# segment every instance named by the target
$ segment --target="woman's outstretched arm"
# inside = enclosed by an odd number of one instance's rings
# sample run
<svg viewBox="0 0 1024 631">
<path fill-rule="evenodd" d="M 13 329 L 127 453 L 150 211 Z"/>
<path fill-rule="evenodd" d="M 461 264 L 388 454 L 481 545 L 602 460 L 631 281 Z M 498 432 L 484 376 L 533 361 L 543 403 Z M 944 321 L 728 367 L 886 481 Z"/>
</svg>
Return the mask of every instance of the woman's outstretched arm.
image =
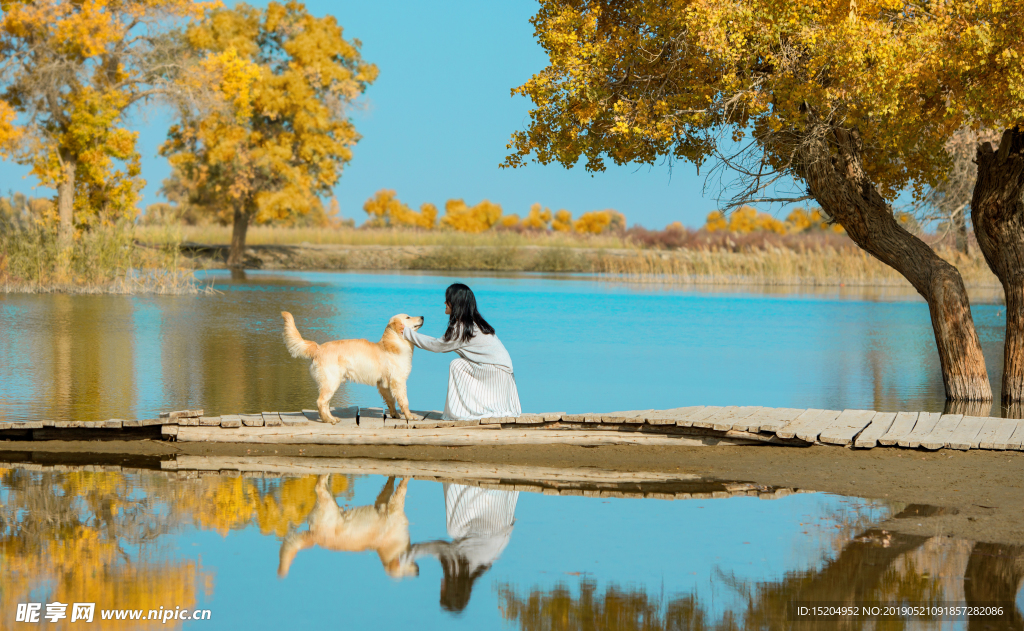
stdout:
<svg viewBox="0 0 1024 631">
<path fill-rule="evenodd" d="M 422 349 L 438 353 L 454 351 L 465 346 L 465 342 L 458 340 L 446 341 L 419 333 L 410 327 L 405 327 L 404 332 L 404 336 L 416 346 Z"/>
</svg>

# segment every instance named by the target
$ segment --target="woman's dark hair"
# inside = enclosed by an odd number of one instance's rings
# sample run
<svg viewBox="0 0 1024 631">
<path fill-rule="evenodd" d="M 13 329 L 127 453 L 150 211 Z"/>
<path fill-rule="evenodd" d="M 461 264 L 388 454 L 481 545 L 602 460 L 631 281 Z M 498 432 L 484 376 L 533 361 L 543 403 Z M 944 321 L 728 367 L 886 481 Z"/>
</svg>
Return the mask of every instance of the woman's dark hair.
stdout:
<svg viewBox="0 0 1024 631">
<path fill-rule="evenodd" d="M 465 609 L 469 602 L 474 584 L 478 578 L 490 568 L 490 564 L 477 567 L 473 572 L 469 572 L 469 562 L 461 555 L 457 553 L 439 556 L 444 575 L 441 585 L 440 604 L 445 610 L 455 613 L 460 613 Z"/>
<path fill-rule="evenodd" d="M 448 327 L 442 339 L 446 341 L 458 340 L 463 342 L 467 342 L 474 337 L 474 323 L 485 334 L 494 334 L 494 328 L 485 321 L 478 311 L 475 297 L 472 291 L 467 285 L 460 283 L 455 283 L 446 288 L 445 299 L 451 310 Z"/>
</svg>

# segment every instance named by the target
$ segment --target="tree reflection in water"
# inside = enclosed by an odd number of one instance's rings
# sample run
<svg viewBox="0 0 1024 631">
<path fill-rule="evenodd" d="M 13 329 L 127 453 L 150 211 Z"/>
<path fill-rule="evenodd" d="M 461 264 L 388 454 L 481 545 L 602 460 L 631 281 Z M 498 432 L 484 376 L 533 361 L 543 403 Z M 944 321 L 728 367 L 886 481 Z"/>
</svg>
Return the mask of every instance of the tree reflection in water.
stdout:
<svg viewBox="0 0 1024 631">
<path fill-rule="evenodd" d="M 625 589 L 611 583 L 599 594 L 596 582 L 588 579 L 581 581 L 577 597 L 565 583 L 548 590 L 535 589 L 522 596 L 512 585 L 497 585 L 501 615 L 524 631 L 567 631 L 581 629 L 616 629 L 624 631 L 656 631 L 764 629 L 814 629 L 823 627 L 855 630 L 920 628 L 903 619 L 847 619 L 841 622 L 791 621 L 789 607 L 793 602 L 820 602 L 850 604 L 907 602 L 940 604 L 1003 605 L 1003 616 L 971 617 L 966 626 L 971 631 L 986 629 L 1024 630 L 1024 621 L 1014 601 L 1024 578 L 1024 546 L 969 542 L 910 535 L 872 528 L 849 541 L 834 558 L 815 571 L 789 573 L 780 581 L 750 583 L 719 575 L 746 603 L 741 609 L 715 616 L 694 592 L 665 602 L 649 596 L 643 587 Z M 921 550 L 929 541 L 941 545 L 956 544 L 953 556 L 934 564 L 935 550 Z M 938 626 L 938 618 L 915 621 Z M 952 579 L 958 581 L 957 590 L 948 587 Z M 953 568 L 960 568 L 957 577 L 950 574 Z"/>
<path fill-rule="evenodd" d="M 3 581 L 0 585 L 0 628 L 13 628 L 18 602 L 94 602 L 98 608 L 155 610 L 162 606 L 194 607 L 202 590 L 208 597 L 213 589 L 214 573 L 191 559 L 173 559 L 163 540 L 188 525 L 223 533 L 256 525 L 263 534 L 284 535 L 301 522 L 313 507 L 315 476 L 277 480 L 214 476 L 185 480 L 159 473 L 137 475 L 94 471 L 42 472 L 16 468 L 0 468 L 0 566 L 3 570 Z M 160 622 L 135 621 L 119 623 L 107 620 L 109 626 L 136 629 L 166 627 Z M 331 491 L 350 495 L 348 477 L 335 475 Z"/>
</svg>

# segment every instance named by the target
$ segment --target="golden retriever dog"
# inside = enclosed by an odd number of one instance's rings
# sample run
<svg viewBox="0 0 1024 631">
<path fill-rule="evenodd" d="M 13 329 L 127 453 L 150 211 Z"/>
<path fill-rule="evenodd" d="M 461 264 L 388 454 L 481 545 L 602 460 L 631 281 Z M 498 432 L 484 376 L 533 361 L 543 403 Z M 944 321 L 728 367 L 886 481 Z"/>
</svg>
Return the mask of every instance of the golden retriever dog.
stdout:
<svg viewBox="0 0 1024 631">
<path fill-rule="evenodd" d="M 405 420 L 410 419 L 406 385 L 412 366 L 413 344 L 404 338 L 403 333 L 406 326 L 418 329 L 423 325 L 424 318 L 399 314 L 391 318 L 380 341 L 375 344 L 364 339 L 337 340 L 319 344 L 302 338 L 295 325 L 293 316 L 288 312 L 281 312 L 284 319 L 284 340 L 291 357 L 312 359 L 310 371 L 319 388 L 317 407 L 320 419 L 326 423 L 334 424 L 339 421 L 330 413 L 330 400 L 343 381 L 376 386 L 388 407 L 392 418 L 399 418 L 395 406 L 396 400 Z"/>
<path fill-rule="evenodd" d="M 298 551 L 315 545 L 334 551 L 360 552 L 370 550 L 377 552 L 386 573 L 393 578 L 418 575 L 419 569 L 415 562 L 404 560 L 402 553 L 410 548 L 409 522 L 403 511 L 408 479 L 403 479 L 395 490 L 395 476 L 389 478 L 372 506 L 361 506 L 345 510 L 340 508 L 330 491 L 329 475 L 320 475 L 316 487 L 316 502 L 308 517 L 309 529 L 303 533 L 292 532 L 285 537 L 280 552 L 278 576 L 284 579 Z"/>
</svg>

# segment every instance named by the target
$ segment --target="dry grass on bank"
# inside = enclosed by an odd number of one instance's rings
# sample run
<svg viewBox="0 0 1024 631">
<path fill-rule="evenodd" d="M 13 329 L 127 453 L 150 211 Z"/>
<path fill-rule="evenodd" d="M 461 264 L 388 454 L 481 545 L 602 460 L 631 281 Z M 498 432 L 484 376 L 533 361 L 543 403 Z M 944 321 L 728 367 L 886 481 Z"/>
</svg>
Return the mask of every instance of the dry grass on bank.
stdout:
<svg viewBox="0 0 1024 631">
<path fill-rule="evenodd" d="M 99 226 L 77 235 L 70 250 L 61 250 L 54 229 L 26 222 L 6 221 L 0 230 L 0 292 L 7 293 L 148 294 L 195 294 L 211 290 L 197 285 L 191 263 L 180 254 L 177 248 L 151 248 L 137 245 L 131 225 Z"/>
<path fill-rule="evenodd" d="M 747 233 L 691 231 L 676 225 L 660 231 L 635 227 L 621 234 L 592 236 L 575 234 L 498 230 L 475 234 L 436 230 L 432 231 L 377 228 L 349 228 L 329 229 L 252 226 L 247 236 L 253 258 L 266 269 L 388 270 L 569 272 L 607 274 L 627 281 L 684 284 L 719 284 L 910 287 L 904 277 L 867 254 L 844 235 L 825 230 L 783 235 L 767 232 Z M 230 239 L 230 226 L 186 226 L 169 228 L 149 226 L 136 228 L 136 237 L 155 246 L 182 243 L 227 244 Z M 974 287 L 997 288 L 999 284 L 973 242 L 969 257 L 956 252 L 946 241 L 925 234 L 940 256 L 959 268 L 966 284 Z M 322 246 L 275 253 L 260 246 Z M 197 266 L 223 266 L 223 261 L 195 259 Z"/>
<path fill-rule="evenodd" d="M 275 245 L 399 246 L 464 246 L 513 247 L 531 245 L 550 247 L 615 248 L 624 247 L 625 239 L 618 235 L 596 236 L 554 232 L 549 233 L 496 230 L 478 234 L 441 230 L 432 231 L 385 228 L 318 228 L 267 226 L 250 226 L 246 241 L 249 246 Z M 139 226 L 136 230 L 137 239 L 151 243 L 174 243 L 167 239 L 180 235 L 181 242 L 212 244 L 229 244 L 231 237 L 231 226 L 208 225 L 204 226 L 180 226 L 173 231 L 161 226 Z"/>
<path fill-rule="evenodd" d="M 624 256 L 599 256 L 596 272 L 617 275 L 634 282 L 661 282 L 725 284 L 891 286 L 910 285 L 899 273 L 859 249 L 843 248 L 806 249 L 802 251 L 783 248 L 742 252 L 719 250 L 685 250 L 672 252 L 636 251 Z M 998 281 L 976 249 L 968 257 L 947 248 L 938 248 L 937 253 L 960 270 L 966 285 L 981 287 L 998 287 Z"/>
</svg>

